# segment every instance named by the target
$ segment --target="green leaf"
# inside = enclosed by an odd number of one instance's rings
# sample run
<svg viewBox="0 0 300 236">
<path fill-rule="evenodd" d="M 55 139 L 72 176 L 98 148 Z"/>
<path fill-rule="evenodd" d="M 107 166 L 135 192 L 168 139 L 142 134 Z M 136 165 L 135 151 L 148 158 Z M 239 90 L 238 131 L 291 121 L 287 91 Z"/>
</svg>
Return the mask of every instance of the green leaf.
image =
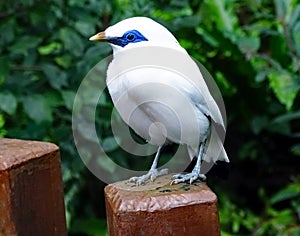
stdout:
<svg viewBox="0 0 300 236">
<path fill-rule="evenodd" d="M 81 118 L 79 114 L 78 116 L 78 120 L 74 123 L 74 128 L 76 125 L 76 128 L 80 134 L 81 135 L 86 139 L 92 142 L 98 143 L 98 138 L 96 134 L 96 131 L 93 125 L 92 126 L 89 120 Z M 85 109 L 84 112 L 88 114 L 88 117 L 91 117 L 91 114 L 95 111 L 92 109 Z"/>
<path fill-rule="evenodd" d="M 55 57 L 55 59 L 54 59 L 57 64 L 65 69 L 69 68 L 72 62 L 72 58 L 71 56 L 67 54 L 68 55 L 58 56 L 60 57 Z"/>
<path fill-rule="evenodd" d="M 286 14 L 286 0 L 274 0 L 276 10 L 277 18 L 281 21 L 283 20 Z"/>
<path fill-rule="evenodd" d="M 174 26 L 177 28 L 194 28 L 198 26 L 200 22 L 200 17 L 197 15 L 191 15 L 193 16 L 188 16 L 177 18 L 173 21 Z"/>
<path fill-rule="evenodd" d="M 267 70 L 262 70 L 264 71 L 260 71 L 256 74 L 255 79 L 255 81 L 259 83 L 264 81 L 267 77 L 267 76 L 269 73 L 269 71 Z"/>
<path fill-rule="evenodd" d="M 73 108 L 73 105 L 76 94 L 75 92 L 71 91 L 61 91 L 62 96 L 66 107 L 70 110 L 74 109 Z"/>
<path fill-rule="evenodd" d="M 37 95 L 28 96 L 23 99 L 23 104 L 24 110 L 29 117 L 37 123 L 48 122 L 52 122 L 52 113 L 51 108 L 44 97 L 44 96 L 35 94 Z"/>
<path fill-rule="evenodd" d="M 4 32 L 1 35 L 0 46 L 6 45 L 6 43 L 11 42 L 12 42 L 15 36 L 15 30 L 17 27 L 16 19 L 15 17 L 11 17 L 5 22 L 6 21 L 1 21 L 0 28 L 0 32 Z"/>
<path fill-rule="evenodd" d="M 300 183 L 295 183 L 288 185 L 288 186 L 281 190 L 272 197 L 270 201 L 271 201 L 272 204 L 274 204 L 282 201 L 291 199 L 300 196 Z"/>
<path fill-rule="evenodd" d="M 253 118 L 251 124 L 252 129 L 254 133 L 254 134 L 258 134 L 268 125 L 268 121 L 269 122 L 267 117 L 265 116 L 257 116 Z"/>
<path fill-rule="evenodd" d="M 292 30 L 292 36 L 295 43 L 295 47 L 298 55 L 300 58 L 300 21 L 298 22 L 297 22 Z M 299 59 L 298 62 L 299 64 Z M 299 65 L 298 66 L 299 68 Z"/>
<path fill-rule="evenodd" d="M 197 27 L 195 30 L 197 34 L 200 34 L 198 35 L 202 36 L 203 40 L 209 44 L 213 47 L 217 48 L 219 45 L 220 44 L 218 40 L 211 35 L 210 33 L 206 31 L 202 28 L 201 27 Z"/>
<path fill-rule="evenodd" d="M 106 156 L 101 156 L 97 157 L 96 161 L 97 163 L 100 167 L 101 168 L 106 171 L 110 174 L 114 174 L 116 170 L 117 166 L 117 164 L 111 159 Z"/>
<path fill-rule="evenodd" d="M 300 119 L 300 111 L 295 111 L 297 112 L 292 112 L 286 113 L 282 115 L 277 116 L 273 121 L 272 123 L 287 123 L 293 120 Z"/>
<path fill-rule="evenodd" d="M 237 18 L 235 14 L 234 15 L 232 9 L 229 8 L 229 3 L 226 7 L 226 1 L 220 0 L 206 0 L 205 3 L 209 6 L 211 13 L 211 20 L 215 21 L 219 29 L 223 31 L 232 32 L 234 28 L 235 23 L 237 22 Z"/>
<path fill-rule="evenodd" d="M 294 10 L 289 20 L 288 25 L 289 23 L 289 27 L 291 30 L 298 21 L 299 21 L 300 13 L 300 4 L 298 4 Z"/>
<path fill-rule="evenodd" d="M 0 85 L 5 81 L 7 76 L 9 72 L 9 66 L 8 59 L 5 57 L 0 57 Z"/>
<path fill-rule="evenodd" d="M 0 138 L 4 137 L 5 136 L 7 132 L 4 127 L 5 123 L 5 120 L 3 115 L 1 113 L 0 115 Z"/>
<path fill-rule="evenodd" d="M 294 145 L 291 149 L 291 152 L 295 155 L 300 156 L 300 144 L 298 144 Z"/>
<path fill-rule="evenodd" d="M 12 93 L 5 91 L 7 92 L 0 92 L 0 109 L 7 113 L 7 114 L 11 115 L 15 114 L 17 106 L 17 99 L 15 97 Z"/>
<path fill-rule="evenodd" d="M 259 49 L 260 45 L 260 41 L 259 37 L 255 37 L 254 36 L 250 37 L 245 37 L 238 39 L 237 43 L 239 48 L 241 51 L 242 52 L 246 54 L 250 53 L 254 53 L 255 52 Z"/>
<path fill-rule="evenodd" d="M 63 105 L 63 101 L 61 95 L 60 97 L 60 92 L 55 90 L 50 90 L 43 93 L 43 97 L 44 97 L 48 104 L 51 108 L 55 108 Z"/>
<path fill-rule="evenodd" d="M 77 32 L 70 28 L 65 28 L 67 27 L 60 29 L 59 34 L 60 38 L 64 44 L 64 47 L 72 54 L 76 56 L 80 56 L 82 53 L 84 46 L 84 45 L 81 38 L 80 37 Z"/>
<path fill-rule="evenodd" d="M 293 79 L 292 75 L 287 72 L 283 71 L 279 72 L 275 71 L 272 71 L 268 76 L 270 85 L 276 96 L 281 103 L 285 105 L 287 110 L 290 110 L 292 106 L 299 89 L 298 87 L 295 87 L 295 83 Z"/>
<path fill-rule="evenodd" d="M 43 66 L 43 70 L 49 82 L 53 88 L 60 90 L 62 86 L 67 86 L 67 77 L 66 73 L 59 69 L 58 67 L 51 64 L 46 64 Z"/>
<path fill-rule="evenodd" d="M 56 42 L 52 42 L 47 45 L 41 46 L 38 48 L 38 52 L 42 55 L 48 55 L 52 53 L 61 49 L 62 45 L 60 43 Z"/>
<path fill-rule="evenodd" d="M 16 40 L 16 43 L 11 46 L 10 49 L 14 54 L 19 54 L 28 55 L 28 50 L 32 48 L 36 48 L 38 45 L 42 40 L 41 38 L 29 36 L 26 35 L 26 36 L 21 37 Z"/>
<path fill-rule="evenodd" d="M 94 29 L 95 28 L 91 27 L 91 23 L 89 22 L 85 22 L 79 21 L 75 23 L 75 29 L 83 35 L 87 37 L 89 37 L 94 34 Z"/>
<path fill-rule="evenodd" d="M 119 146 L 114 137 L 107 137 L 109 138 L 105 138 L 102 143 L 102 147 L 105 152 L 109 152 L 114 150 L 118 148 Z"/>
<path fill-rule="evenodd" d="M 0 129 L 2 129 L 3 128 L 5 124 L 5 120 L 2 114 L 0 114 Z"/>
</svg>

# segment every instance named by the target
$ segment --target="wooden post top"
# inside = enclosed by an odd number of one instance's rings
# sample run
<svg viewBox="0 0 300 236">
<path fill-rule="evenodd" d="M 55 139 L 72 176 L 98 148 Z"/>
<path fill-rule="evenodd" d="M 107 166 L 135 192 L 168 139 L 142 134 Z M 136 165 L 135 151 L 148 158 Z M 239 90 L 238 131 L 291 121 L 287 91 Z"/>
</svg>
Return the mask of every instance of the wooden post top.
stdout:
<svg viewBox="0 0 300 236">
<path fill-rule="evenodd" d="M 132 236 L 147 235 L 167 235 L 178 236 L 187 235 L 192 236 L 196 235 L 211 236 L 220 236 L 219 221 L 216 196 L 205 183 L 196 180 L 193 184 L 183 183 L 170 185 L 172 174 L 158 177 L 154 182 L 147 182 L 145 185 L 137 186 L 127 180 L 110 184 L 105 189 L 105 194 L 109 236 L 117 236 L 128 235 Z"/>
<path fill-rule="evenodd" d="M 56 236 L 67 235 L 66 228 L 65 211 L 63 197 L 63 190 L 59 149 L 57 146 L 52 143 L 2 138 L 0 141 L 0 235 L 51 235 Z"/>
<path fill-rule="evenodd" d="M 127 180 L 114 183 L 109 185 L 105 188 L 105 192 L 114 206 L 114 211 L 148 211 L 152 212 L 158 210 L 167 210 L 172 208 L 175 206 L 177 207 L 191 205 L 202 203 L 212 203 L 217 201 L 217 197 L 204 182 L 197 181 L 191 184 L 185 183 L 176 184 L 170 185 L 172 174 L 160 176 L 153 182 L 147 182 L 145 185 L 137 186 Z"/>
<path fill-rule="evenodd" d="M 36 159 L 41 157 L 47 154 L 57 151 L 58 153 L 59 149 L 55 144 L 45 142 L 33 141 L 14 139 L 0 138 L 0 171 L 7 170 L 26 162 L 30 160 Z"/>
</svg>

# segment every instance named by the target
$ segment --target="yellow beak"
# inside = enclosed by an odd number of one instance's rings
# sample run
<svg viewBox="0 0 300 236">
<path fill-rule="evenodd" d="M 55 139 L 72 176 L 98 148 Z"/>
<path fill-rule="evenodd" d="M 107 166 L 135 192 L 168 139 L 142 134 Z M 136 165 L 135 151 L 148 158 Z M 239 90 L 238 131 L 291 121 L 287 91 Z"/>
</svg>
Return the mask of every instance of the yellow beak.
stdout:
<svg viewBox="0 0 300 236">
<path fill-rule="evenodd" d="M 105 35 L 105 32 L 102 32 L 98 33 L 93 36 L 89 38 L 89 40 L 94 41 L 101 41 L 99 42 L 107 41 L 107 39 Z"/>
</svg>

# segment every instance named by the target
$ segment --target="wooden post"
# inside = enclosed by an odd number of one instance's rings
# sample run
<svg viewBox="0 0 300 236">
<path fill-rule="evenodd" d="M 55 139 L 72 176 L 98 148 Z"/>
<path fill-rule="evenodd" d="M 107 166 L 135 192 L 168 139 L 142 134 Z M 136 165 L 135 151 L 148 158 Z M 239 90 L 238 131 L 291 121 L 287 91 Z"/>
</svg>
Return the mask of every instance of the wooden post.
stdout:
<svg viewBox="0 0 300 236">
<path fill-rule="evenodd" d="M 62 183 L 59 150 L 57 146 L 50 143 L 31 141 L 26 141 L 11 139 L 0 139 L 0 235 L 60 235 L 66 235 L 66 226 Z"/>
<path fill-rule="evenodd" d="M 183 183 L 175 185 L 170 185 L 171 174 L 157 178 L 154 182 L 150 182 L 142 186 L 137 186 L 127 181 L 123 181 L 111 184 L 105 187 L 105 191 L 108 229 L 110 236 L 122 236 L 126 235 L 135 236 L 146 235 L 169 236 L 179 236 L 186 235 L 191 236 L 195 235 L 210 236 L 220 236 L 219 220 L 216 195 L 208 188 L 206 184 L 198 181 L 190 185 Z"/>
</svg>

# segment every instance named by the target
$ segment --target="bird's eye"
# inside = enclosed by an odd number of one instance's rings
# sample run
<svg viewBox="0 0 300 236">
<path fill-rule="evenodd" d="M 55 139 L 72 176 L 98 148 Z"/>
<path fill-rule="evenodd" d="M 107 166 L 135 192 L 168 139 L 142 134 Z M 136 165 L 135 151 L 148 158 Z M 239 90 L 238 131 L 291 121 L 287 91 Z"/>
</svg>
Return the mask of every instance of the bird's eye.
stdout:
<svg viewBox="0 0 300 236">
<path fill-rule="evenodd" d="M 134 40 L 135 36 L 134 34 L 128 34 L 126 37 L 126 39 L 130 41 Z"/>
</svg>

